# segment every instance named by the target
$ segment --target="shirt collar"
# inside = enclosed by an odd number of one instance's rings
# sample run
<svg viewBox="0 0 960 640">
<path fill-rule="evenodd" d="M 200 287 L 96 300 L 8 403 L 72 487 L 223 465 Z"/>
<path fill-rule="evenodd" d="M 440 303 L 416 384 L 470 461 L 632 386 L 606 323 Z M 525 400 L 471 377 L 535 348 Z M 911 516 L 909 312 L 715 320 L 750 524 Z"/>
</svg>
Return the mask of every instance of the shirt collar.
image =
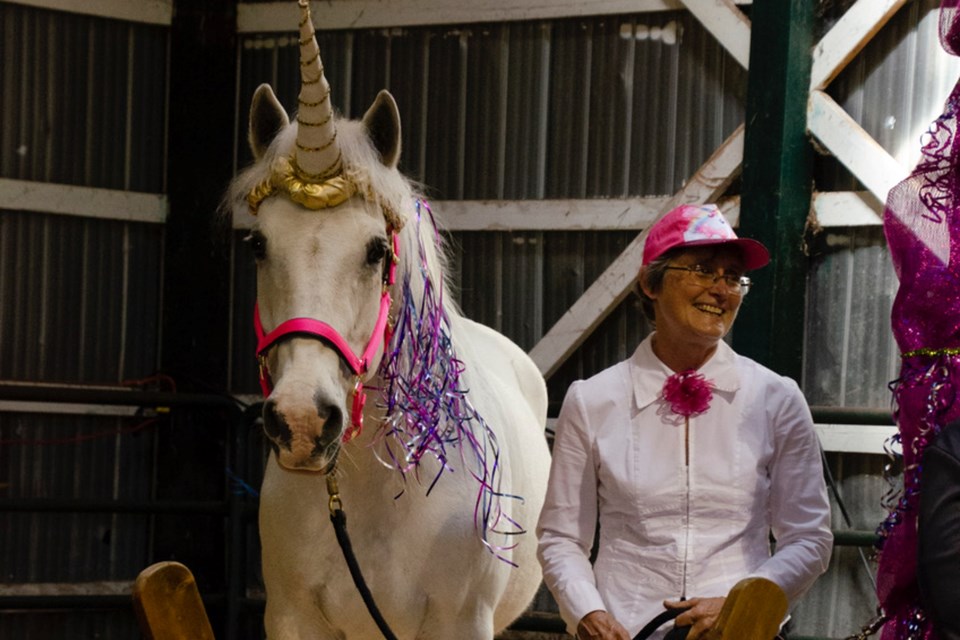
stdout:
<svg viewBox="0 0 960 640">
<path fill-rule="evenodd" d="M 656 357 L 652 349 L 652 339 L 654 334 L 650 334 L 637 348 L 629 361 L 629 365 L 637 409 L 642 409 L 659 398 L 665 379 L 675 373 Z M 721 392 L 733 393 L 740 388 L 740 378 L 736 363 L 736 354 L 728 344 L 721 340 L 714 355 L 697 371 L 713 384 L 714 389 Z"/>
</svg>

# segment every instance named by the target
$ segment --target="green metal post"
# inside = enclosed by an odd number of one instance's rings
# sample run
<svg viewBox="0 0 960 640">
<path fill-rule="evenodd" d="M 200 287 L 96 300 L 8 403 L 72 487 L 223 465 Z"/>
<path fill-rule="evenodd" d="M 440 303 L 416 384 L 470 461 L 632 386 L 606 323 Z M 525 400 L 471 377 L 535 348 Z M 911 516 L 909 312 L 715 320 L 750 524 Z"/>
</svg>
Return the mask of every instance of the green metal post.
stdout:
<svg viewBox="0 0 960 640">
<path fill-rule="evenodd" d="M 813 154 L 806 132 L 806 111 L 809 91 L 815 3 L 808 0 L 754 0 L 751 12 L 752 30 L 746 108 L 746 127 L 739 231 L 742 235 L 760 240 L 770 249 L 772 260 L 768 267 L 751 274 L 756 284 L 742 307 L 733 336 L 734 346 L 737 351 L 799 381 L 801 373 L 807 261 L 802 249 L 804 229 L 811 201 Z"/>
</svg>

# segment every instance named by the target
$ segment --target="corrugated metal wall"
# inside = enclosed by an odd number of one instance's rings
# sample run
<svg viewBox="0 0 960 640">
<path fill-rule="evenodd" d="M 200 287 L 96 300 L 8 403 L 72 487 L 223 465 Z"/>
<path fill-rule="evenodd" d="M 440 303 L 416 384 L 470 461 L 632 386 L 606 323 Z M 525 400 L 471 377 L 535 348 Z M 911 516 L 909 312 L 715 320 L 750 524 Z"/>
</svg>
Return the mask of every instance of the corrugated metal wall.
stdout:
<svg viewBox="0 0 960 640">
<path fill-rule="evenodd" d="M 0 178 L 159 193 L 165 189 L 166 72 L 167 29 L 0 3 Z M 111 384 L 152 375 L 157 369 L 163 236 L 162 225 L 56 215 L 7 209 L 0 195 L 0 380 L 96 384 Z M 55 415 L 6 410 L 0 413 L 0 497 L 18 499 L 146 499 L 152 495 L 154 436 L 144 416 Z M 131 580 L 145 564 L 150 550 L 150 528 L 147 516 L 100 513 L 17 513 L 3 513 L 0 523 L 0 583 L 50 583 Z M 0 638 L 135 638 L 137 624 L 128 611 L 33 612 L 0 614 Z"/>
<path fill-rule="evenodd" d="M 3 91 L 0 95 L 0 177 L 158 193 L 164 191 L 164 168 L 167 36 L 165 28 L 62 13 L 6 3 L 0 5 L 0 72 Z"/>
</svg>

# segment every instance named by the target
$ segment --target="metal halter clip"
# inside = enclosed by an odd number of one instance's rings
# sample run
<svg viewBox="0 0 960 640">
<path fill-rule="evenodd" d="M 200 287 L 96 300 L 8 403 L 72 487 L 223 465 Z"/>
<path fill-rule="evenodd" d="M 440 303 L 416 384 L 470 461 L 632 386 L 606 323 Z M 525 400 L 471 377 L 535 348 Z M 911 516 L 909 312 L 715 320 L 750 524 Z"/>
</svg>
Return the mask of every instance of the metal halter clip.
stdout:
<svg viewBox="0 0 960 640">
<path fill-rule="evenodd" d="M 337 481 L 332 470 L 326 475 L 326 482 L 328 494 L 329 494 L 328 505 L 331 515 L 333 515 L 338 511 L 342 511 L 342 502 L 339 494 L 339 490 Z"/>
<path fill-rule="evenodd" d="M 887 620 L 887 616 L 878 610 L 878 615 L 862 627 L 860 631 L 853 635 L 849 636 L 844 640 L 865 640 L 879 631 Z"/>
</svg>

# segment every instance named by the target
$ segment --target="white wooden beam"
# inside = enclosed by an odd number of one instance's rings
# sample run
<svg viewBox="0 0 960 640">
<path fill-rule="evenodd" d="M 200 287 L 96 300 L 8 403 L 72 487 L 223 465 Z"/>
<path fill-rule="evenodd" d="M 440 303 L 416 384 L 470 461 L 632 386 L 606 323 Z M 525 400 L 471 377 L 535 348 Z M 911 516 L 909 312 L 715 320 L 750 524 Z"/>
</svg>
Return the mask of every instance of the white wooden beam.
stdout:
<svg viewBox="0 0 960 640">
<path fill-rule="evenodd" d="M 451 232 L 474 231 L 641 231 L 653 223 L 671 198 L 666 195 L 629 198 L 609 198 L 561 200 L 431 201 L 431 206 L 442 229 Z M 854 192 L 818 192 L 813 195 L 813 208 L 820 227 L 876 226 L 881 224 L 883 205 L 870 191 Z M 733 196 L 716 202 L 732 226 L 738 227 L 740 196 Z M 237 216 L 233 224 L 235 229 L 249 229 L 255 219 L 250 216 Z"/>
<path fill-rule="evenodd" d="M 0 583 L 0 595 L 5 597 L 14 596 L 88 596 L 92 595 L 101 596 L 131 596 L 133 582 L 129 580 L 117 581 L 66 582 L 50 583 Z"/>
<path fill-rule="evenodd" d="M 642 230 L 656 219 L 668 196 L 651 196 L 647 197 L 542 200 L 431 200 L 430 204 L 442 228 L 447 231 L 561 231 Z M 251 228 L 254 218 L 245 216 L 234 216 L 234 229 Z"/>
<path fill-rule="evenodd" d="M 814 48 L 811 72 L 811 90 L 824 89 L 845 67 L 907 0 L 860 0 L 849 9 Z"/>
<path fill-rule="evenodd" d="M 16 401 L 6 400 L 0 400 L 0 412 L 47 414 L 83 415 L 96 416 L 114 416 L 131 417 L 136 415 L 142 408 L 129 406 L 51 402 Z"/>
<path fill-rule="evenodd" d="M 820 440 L 822 448 L 826 451 L 833 452 L 861 453 L 870 454 L 885 454 L 884 447 L 886 440 L 897 432 L 897 427 L 888 425 L 859 425 L 837 424 L 816 424 L 815 428 Z"/>
<path fill-rule="evenodd" d="M 882 224 L 882 219 L 884 203 L 880 202 L 874 194 L 866 191 L 856 192 L 816 192 L 813 196 L 813 209 L 816 220 L 820 227 L 837 227 L 878 226 Z"/>
<path fill-rule="evenodd" d="M 449 231 L 641 231 L 658 219 L 671 196 L 649 196 L 648 197 L 557 200 L 440 201 L 432 201 L 431 206 L 442 228 Z M 734 227 L 739 215 L 739 195 L 716 203 Z"/>
<path fill-rule="evenodd" d="M 814 425 L 823 451 L 838 452 L 886 455 L 885 444 L 889 437 L 897 432 L 897 427 L 888 425 L 856 425 L 846 424 L 818 423 Z M 556 418 L 547 418 L 545 429 L 550 439 L 554 437 L 556 426 Z"/>
<path fill-rule="evenodd" d="M 880 202 L 885 202 L 889 190 L 908 175 L 908 172 L 828 95 L 824 91 L 814 90 L 810 95 L 808 106 L 808 130 L 870 191 Z"/>
<path fill-rule="evenodd" d="M 751 31 L 751 22 L 732 0 L 681 0 L 686 7 L 694 16 L 717 40 L 744 69 L 749 69 L 749 54 Z"/>
<path fill-rule="evenodd" d="M 458 0 L 326 0 L 322 2 L 312 0 L 311 7 L 317 29 L 347 29 L 481 23 L 607 15 L 627 15 L 684 9 L 681 0 L 568 0 L 480 0 L 473 2 Z M 251 3 L 239 2 L 237 9 L 237 26 L 240 33 L 293 32 L 298 21 L 296 4 L 290 0 L 279 2 Z M 753 0 L 737 0 L 737 4 L 750 5 Z"/>
<path fill-rule="evenodd" d="M 83 15 L 87 15 L 115 19 L 130 22 L 153 24 L 169 26 L 172 22 L 173 8 L 173 0 L 87 0 L 80 1 L 76 0 L 3 0 L 10 3 Z"/>
<path fill-rule="evenodd" d="M 630 198 L 606 198 L 559 200 L 431 201 L 431 206 L 442 229 L 450 232 L 475 231 L 641 231 L 656 220 L 671 196 L 649 196 Z M 739 195 L 716 202 L 732 226 L 736 227 L 739 215 Z M 246 214 L 234 217 L 233 228 L 239 230 L 251 228 L 255 218 Z"/>
<path fill-rule="evenodd" d="M 564 200 L 468 201 L 440 201 L 432 203 L 444 228 L 451 231 L 555 230 L 640 230 L 650 225 L 658 216 L 668 196 L 661 197 Z"/>
<path fill-rule="evenodd" d="M 646 236 L 646 231 L 634 239 L 577 301 L 564 314 L 533 348 L 530 354 L 545 377 L 549 377 L 626 295 L 632 287 L 642 261 L 642 251 Z M 742 165 L 744 129 L 742 124 L 714 153 L 681 190 L 668 200 L 661 209 L 660 217 L 679 204 L 711 202 L 719 197 L 739 173 Z"/>
<path fill-rule="evenodd" d="M 131 192 L 0 178 L 0 209 L 37 212 L 152 223 L 163 223 L 166 219 L 168 205 L 166 195 Z"/>
</svg>

